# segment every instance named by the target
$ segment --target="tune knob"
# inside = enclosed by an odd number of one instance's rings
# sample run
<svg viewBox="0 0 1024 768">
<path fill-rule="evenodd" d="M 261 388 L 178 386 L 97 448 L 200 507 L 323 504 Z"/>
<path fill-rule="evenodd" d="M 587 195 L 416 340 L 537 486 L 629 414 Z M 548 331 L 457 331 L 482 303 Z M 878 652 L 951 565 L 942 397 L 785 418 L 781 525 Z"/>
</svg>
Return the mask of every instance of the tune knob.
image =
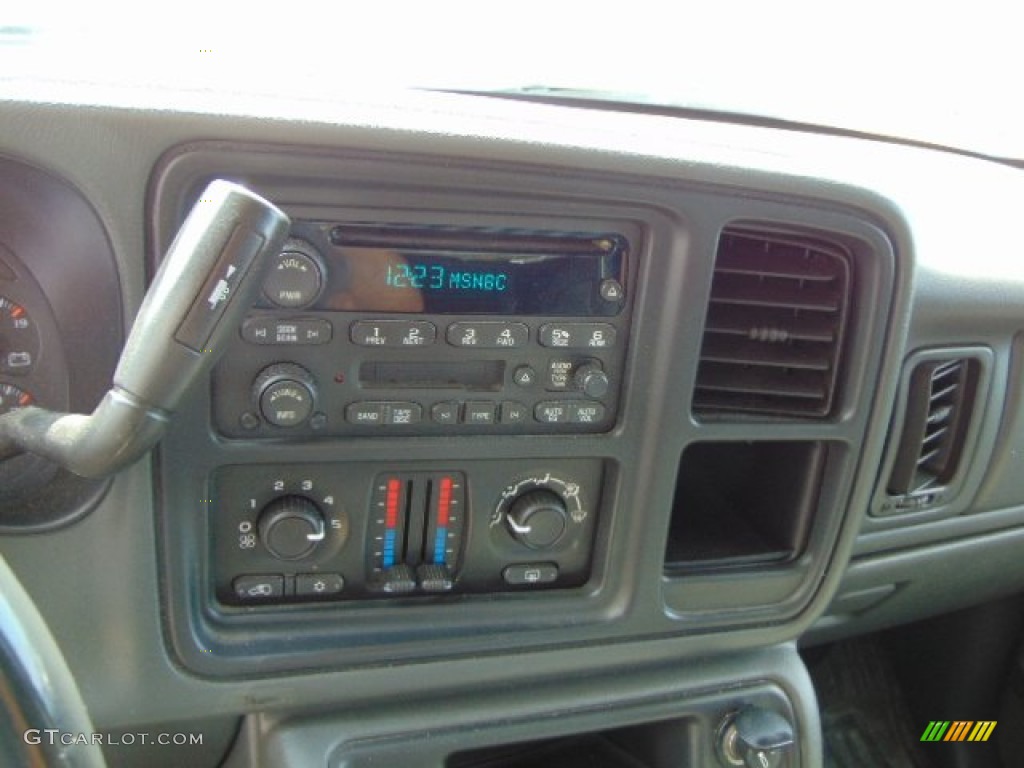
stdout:
<svg viewBox="0 0 1024 768">
<path fill-rule="evenodd" d="M 607 373 L 596 363 L 585 363 L 576 370 L 573 376 L 573 384 L 575 388 L 591 398 L 601 398 L 607 393 L 610 383 Z"/>
<path fill-rule="evenodd" d="M 282 363 L 270 366 L 259 373 L 253 385 L 253 397 L 266 421 L 275 426 L 282 427 L 293 427 L 302 425 L 308 420 L 313 411 L 316 388 L 314 377 L 305 369 L 293 363 Z"/>
<path fill-rule="evenodd" d="M 296 560 L 308 556 L 325 537 L 325 521 L 322 513 L 313 501 L 303 496 L 291 495 L 277 498 L 266 506 L 260 516 L 258 526 L 261 541 L 270 553 L 281 560 Z"/>
<path fill-rule="evenodd" d="M 506 524 L 513 537 L 526 546 L 535 549 L 543 549 L 555 545 L 566 532 L 568 517 L 565 503 L 561 496 L 549 490 L 537 489 L 525 493 L 514 500 L 506 512 Z"/>
</svg>

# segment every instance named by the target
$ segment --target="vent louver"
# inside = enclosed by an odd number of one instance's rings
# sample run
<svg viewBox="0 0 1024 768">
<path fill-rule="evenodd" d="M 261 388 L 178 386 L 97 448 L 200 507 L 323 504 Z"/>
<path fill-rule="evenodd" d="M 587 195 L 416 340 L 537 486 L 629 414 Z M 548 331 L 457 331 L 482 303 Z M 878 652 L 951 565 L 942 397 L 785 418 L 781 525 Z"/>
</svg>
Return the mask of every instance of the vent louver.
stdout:
<svg viewBox="0 0 1024 768">
<path fill-rule="evenodd" d="M 701 414 L 752 413 L 822 417 L 831 412 L 849 302 L 851 261 L 849 253 L 837 246 L 801 236 L 726 229 L 719 242 L 694 398 L 694 411 Z"/>
<path fill-rule="evenodd" d="M 889 494 L 899 496 L 923 493 L 948 484 L 956 475 L 974 402 L 977 382 L 977 363 L 968 357 L 924 362 L 916 366 L 911 375 L 903 430 L 887 489 Z"/>
</svg>

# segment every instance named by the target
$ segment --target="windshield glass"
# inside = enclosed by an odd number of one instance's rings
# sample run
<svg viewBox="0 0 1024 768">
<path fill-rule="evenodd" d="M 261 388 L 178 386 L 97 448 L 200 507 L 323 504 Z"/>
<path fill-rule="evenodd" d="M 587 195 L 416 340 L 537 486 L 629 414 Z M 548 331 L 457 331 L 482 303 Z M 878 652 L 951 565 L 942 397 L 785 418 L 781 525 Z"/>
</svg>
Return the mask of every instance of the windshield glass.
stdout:
<svg viewBox="0 0 1024 768">
<path fill-rule="evenodd" d="M 135 86 L 213 89 L 324 98 L 359 90 L 398 87 L 492 90 L 544 87 L 588 91 L 588 96 L 767 117 L 911 139 L 1005 157 L 1024 158 L 1024 107 L 1019 80 L 1024 68 L 1024 46 L 1019 41 L 1018 4 L 989 1 L 943 5 L 903 4 L 870 0 L 847 4 L 812 2 L 706 2 L 705 7 L 640 0 L 611 5 L 582 2 L 522 0 L 513 4 L 444 1 L 432 2 L 317 3 L 300 0 L 270 5 L 248 2 L 183 0 L 170 5 L 35 0 L 7 3 L 0 11 L 0 81 L 26 77 Z"/>
</svg>

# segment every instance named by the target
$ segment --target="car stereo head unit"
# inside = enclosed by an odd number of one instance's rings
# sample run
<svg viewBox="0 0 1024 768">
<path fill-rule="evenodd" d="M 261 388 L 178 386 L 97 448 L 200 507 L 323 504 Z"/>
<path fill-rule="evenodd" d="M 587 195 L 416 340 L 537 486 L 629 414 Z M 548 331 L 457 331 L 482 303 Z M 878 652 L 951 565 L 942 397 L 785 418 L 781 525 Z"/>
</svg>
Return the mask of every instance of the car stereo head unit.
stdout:
<svg viewBox="0 0 1024 768">
<path fill-rule="evenodd" d="M 242 325 L 240 336 L 214 373 L 214 416 L 219 432 L 231 437 L 293 437 L 348 434 L 551 433 L 607 431 L 615 422 L 628 333 L 629 240 L 622 233 L 364 224 L 295 220 L 291 237 L 268 271 L 261 299 Z"/>
<path fill-rule="evenodd" d="M 302 222 L 294 228 L 299 237 L 292 245 L 298 254 L 308 250 L 303 241 L 313 246 L 323 259 L 313 267 L 323 269 L 322 291 L 315 301 L 316 309 L 396 313 L 581 316 L 609 316 L 618 314 L 622 306 L 626 242 L 617 234 L 540 234 L 502 230 L 462 230 L 334 224 L 321 222 Z"/>
</svg>

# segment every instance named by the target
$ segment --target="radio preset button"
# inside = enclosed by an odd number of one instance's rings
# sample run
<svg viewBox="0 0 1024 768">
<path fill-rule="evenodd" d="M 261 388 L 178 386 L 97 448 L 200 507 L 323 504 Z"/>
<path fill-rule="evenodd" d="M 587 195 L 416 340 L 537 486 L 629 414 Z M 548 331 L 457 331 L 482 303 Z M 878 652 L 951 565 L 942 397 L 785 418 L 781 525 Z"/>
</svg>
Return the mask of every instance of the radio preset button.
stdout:
<svg viewBox="0 0 1024 768">
<path fill-rule="evenodd" d="M 357 321 L 352 324 L 350 331 L 350 338 L 356 345 L 371 347 L 418 347 L 432 345 L 436 339 L 436 328 L 431 322 L 424 321 L 380 320 L 378 321 Z"/>
<path fill-rule="evenodd" d="M 431 408 L 431 418 L 434 423 L 445 425 L 451 425 L 459 423 L 459 403 L 454 401 L 435 403 Z"/>
<path fill-rule="evenodd" d="M 242 327 L 242 335 L 244 340 L 250 343 L 262 345 L 317 345 L 329 343 L 334 332 L 330 321 L 319 319 L 294 319 L 296 320 L 259 317 L 245 320 Z"/>
<path fill-rule="evenodd" d="M 383 411 L 382 404 L 378 402 L 359 402 L 350 404 L 346 409 L 346 421 L 355 425 L 378 426 L 382 425 Z"/>
<path fill-rule="evenodd" d="M 513 401 L 506 401 L 501 404 L 500 413 L 500 422 L 503 424 L 521 424 L 526 422 L 528 414 L 526 406 L 521 403 Z"/>
<path fill-rule="evenodd" d="M 567 349 L 604 349 L 614 347 L 616 339 L 616 329 L 612 325 L 605 323 L 550 323 L 541 326 L 539 333 L 539 341 L 544 347 Z"/>
<path fill-rule="evenodd" d="M 396 426 L 409 425 L 419 423 L 422 419 L 422 406 L 416 403 L 408 402 L 382 402 L 383 418 L 383 425 Z"/>
<path fill-rule="evenodd" d="M 480 322 L 458 322 L 450 324 L 447 330 L 447 339 L 449 344 L 459 347 L 470 347 L 494 349 L 507 349 L 525 347 L 529 337 L 529 327 L 522 323 L 511 323 L 488 321 Z"/>
<path fill-rule="evenodd" d="M 495 421 L 495 411 L 496 407 L 494 402 L 484 401 L 470 401 L 465 404 L 465 412 L 464 423 L 472 425 L 492 425 Z"/>
<path fill-rule="evenodd" d="M 547 424 L 566 423 L 570 420 L 570 409 L 571 401 L 548 401 L 539 403 L 535 406 L 534 415 L 536 421 Z"/>
</svg>

